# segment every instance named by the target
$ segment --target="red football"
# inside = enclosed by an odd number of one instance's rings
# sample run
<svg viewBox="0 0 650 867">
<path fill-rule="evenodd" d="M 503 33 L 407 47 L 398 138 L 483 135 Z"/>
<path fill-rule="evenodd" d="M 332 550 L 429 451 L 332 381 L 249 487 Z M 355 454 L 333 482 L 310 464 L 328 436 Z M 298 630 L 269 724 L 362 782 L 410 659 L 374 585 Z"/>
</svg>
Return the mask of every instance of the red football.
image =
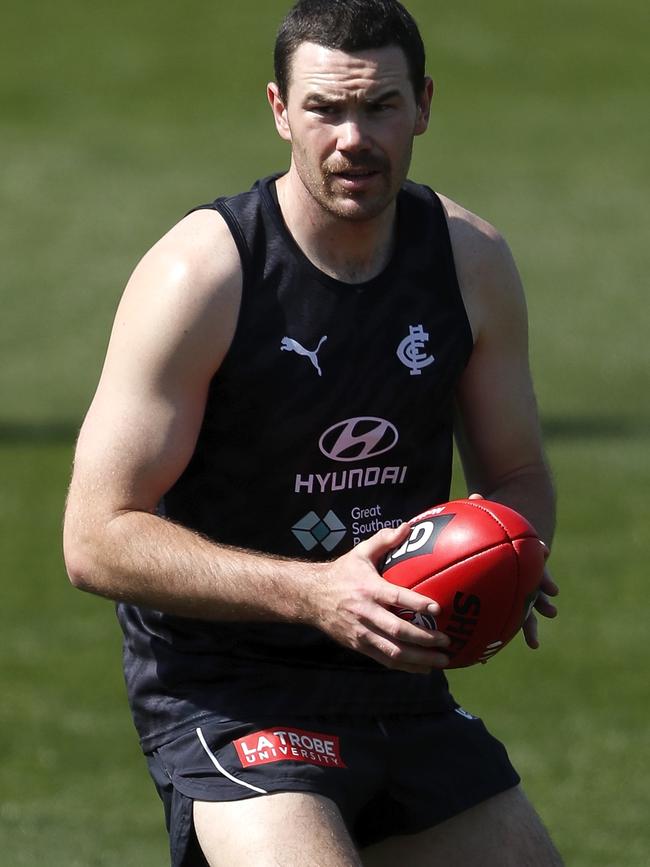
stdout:
<svg viewBox="0 0 650 867">
<path fill-rule="evenodd" d="M 505 646 L 520 629 L 537 597 L 543 573 L 547 550 L 528 521 L 516 511 L 501 504 L 483 499 L 459 499 L 432 508 L 410 520 L 412 529 L 408 539 L 388 554 L 381 570 L 383 577 L 395 584 L 412 589 L 437 601 L 443 610 L 429 626 L 446 633 L 452 640 L 446 652 L 450 658 L 450 669 L 487 661 Z M 435 619 L 400 610 L 399 615 L 422 625 Z"/>
</svg>

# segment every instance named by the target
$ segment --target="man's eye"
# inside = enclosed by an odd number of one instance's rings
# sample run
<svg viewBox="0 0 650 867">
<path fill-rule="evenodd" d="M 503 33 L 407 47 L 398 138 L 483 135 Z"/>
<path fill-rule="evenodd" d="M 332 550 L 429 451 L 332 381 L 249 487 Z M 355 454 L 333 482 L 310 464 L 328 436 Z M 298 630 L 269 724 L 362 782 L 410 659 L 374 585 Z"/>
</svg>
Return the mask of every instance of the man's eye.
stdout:
<svg viewBox="0 0 650 867">
<path fill-rule="evenodd" d="M 335 114 L 337 110 L 336 106 L 328 105 L 317 105 L 311 107 L 310 110 L 311 111 L 322 116 L 330 116 Z"/>
</svg>

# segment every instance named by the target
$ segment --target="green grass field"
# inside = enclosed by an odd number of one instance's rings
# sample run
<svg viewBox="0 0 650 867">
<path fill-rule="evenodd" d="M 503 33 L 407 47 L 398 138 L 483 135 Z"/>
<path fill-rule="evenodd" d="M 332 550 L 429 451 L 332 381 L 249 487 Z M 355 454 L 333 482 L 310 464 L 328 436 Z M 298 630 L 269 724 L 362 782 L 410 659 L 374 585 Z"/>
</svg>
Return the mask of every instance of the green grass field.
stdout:
<svg viewBox="0 0 650 867">
<path fill-rule="evenodd" d="M 284 145 L 276 139 L 264 98 L 274 32 L 285 2 L 158 4 L 144 0 L 106 4 L 36 2 L 5 8 L 0 36 L 0 83 L 2 363 L 0 367 L 0 559 L 3 575 L 0 729 L 0 852 L 7 867 L 155 866 L 166 863 L 167 844 L 160 809 L 130 723 L 120 672 L 120 636 L 111 604 L 76 592 L 67 585 L 60 553 L 60 521 L 74 438 L 97 379 L 115 305 L 130 271 L 143 251 L 193 204 L 248 186 L 257 176 L 287 165 Z M 543 626 L 543 648 L 534 655 L 516 644 L 488 666 L 454 673 L 452 682 L 459 699 L 504 738 L 530 792 L 566 858 L 573 867 L 644 867 L 650 863 L 650 744 L 646 597 L 649 557 L 650 428 L 647 257 L 649 17 L 641 0 L 569 0 L 530 5 L 508 0 L 439 4 L 411 2 L 425 37 L 438 93 L 430 132 L 417 143 L 412 174 L 496 223 L 510 241 L 528 289 L 533 367 L 559 493 L 559 531 L 551 565 L 562 587 L 560 620 Z"/>
</svg>

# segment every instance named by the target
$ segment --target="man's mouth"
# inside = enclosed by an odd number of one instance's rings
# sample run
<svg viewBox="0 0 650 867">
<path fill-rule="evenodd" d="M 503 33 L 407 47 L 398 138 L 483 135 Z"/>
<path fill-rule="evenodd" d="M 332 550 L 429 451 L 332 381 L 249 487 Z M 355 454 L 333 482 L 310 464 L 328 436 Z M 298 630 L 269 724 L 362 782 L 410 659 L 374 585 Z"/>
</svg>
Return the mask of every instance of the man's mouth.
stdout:
<svg viewBox="0 0 650 867">
<path fill-rule="evenodd" d="M 348 166 L 336 167 L 329 170 L 331 174 L 335 174 L 339 176 L 352 177 L 363 177 L 375 174 L 379 171 L 379 166 L 360 165 L 358 166 Z"/>
<path fill-rule="evenodd" d="M 370 177 L 378 173 L 377 170 L 369 169 L 361 169 L 359 170 L 347 170 L 335 172 L 338 177 L 354 180 Z"/>
</svg>

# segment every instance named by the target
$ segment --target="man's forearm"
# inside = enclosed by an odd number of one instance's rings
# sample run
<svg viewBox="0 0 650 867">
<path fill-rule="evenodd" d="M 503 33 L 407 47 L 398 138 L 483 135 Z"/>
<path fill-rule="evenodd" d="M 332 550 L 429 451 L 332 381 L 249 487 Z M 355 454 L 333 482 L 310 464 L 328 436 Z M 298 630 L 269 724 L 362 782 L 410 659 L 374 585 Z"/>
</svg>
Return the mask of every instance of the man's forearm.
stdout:
<svg viewBox="0 0 650 867">
<path fill-rule="evenodd" d="M 502 481 L 490 491 L 480 491 L 485 497 L 507 505 L 516 510 L 529 520 L 542 540 L 550 549 L 555 530 L 556 498 L 552 478 L 548 467 L 545 463 L 518 471 Z"/>
<path fill-rule="evenodd" d="M 172 614 L 203 619 L 214 619 L 300 621 L 306 618 L 298 587 L 315 580 L 319 565 L 240 550 L 217 544 L 184 527 L 147 512 L 129 511 L 116 515 L 100 529 L 68 529 L 65 546 L 66 562 L 72 583 L 78 588 L 119 601 L 124 601 Z"/>
</svg>

